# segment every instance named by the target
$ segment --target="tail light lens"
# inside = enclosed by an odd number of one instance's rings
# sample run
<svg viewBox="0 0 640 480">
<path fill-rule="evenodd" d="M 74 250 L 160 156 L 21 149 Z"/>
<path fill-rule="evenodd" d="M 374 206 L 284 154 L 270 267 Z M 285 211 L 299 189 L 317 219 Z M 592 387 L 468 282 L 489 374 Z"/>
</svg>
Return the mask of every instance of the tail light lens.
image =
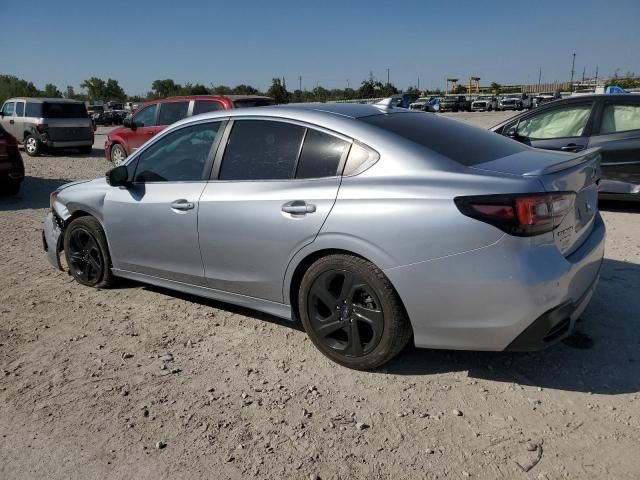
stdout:
<svg viewBox="0 0 640 480">
<path fill-rule="evenodd" d="M 554 193 L 499 195 L 456 197 L 454 201 L 459 210 L 465 215 L 492 225 L 514 236 L 533 236 L 542 234 L 552 231 L 560 224 L 567 213 L 573 211 L 576 194 L 572 192 L 558 192 Z"/>
</svg>

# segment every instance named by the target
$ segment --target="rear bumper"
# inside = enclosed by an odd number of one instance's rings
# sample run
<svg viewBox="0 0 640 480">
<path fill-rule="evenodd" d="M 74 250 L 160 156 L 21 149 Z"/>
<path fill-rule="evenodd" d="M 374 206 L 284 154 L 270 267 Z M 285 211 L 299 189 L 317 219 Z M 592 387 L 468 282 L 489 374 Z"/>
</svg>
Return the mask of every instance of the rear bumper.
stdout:
<svg viewBox="0 0 640 480">
<path fill-rule="evenodd" d="M 54 148 L 72 148 L 92 146 L 94 142 L 93 139 L 88 139 L 86 140 L 60 141 L 55 141 L 47 140 L 43 142 L 47 147 Z"/>
<path fill-rule="evenodd" d="M 586 306 L 595 288 L 604 254 L 605 226 L 599 214 L 595 217 L 593 230 L 580 247 L 568 257 L 564 257 L 554 244 L 527 247 L 523 240 L 507 235 L 490 246 L 435 260 L 384 270 L 402 299 L 413 327 L 416 347 L 500 351 L 509 348 L 540 348 L 569 334 L 575 320 Z M 569 330 L 548 338 L 551 329 L 569 318 Z M 542 325 L 524 334 L 532 324 Z M 520 335 L 524 335 L 520 341 L 516 342 Z"/>
</svg>

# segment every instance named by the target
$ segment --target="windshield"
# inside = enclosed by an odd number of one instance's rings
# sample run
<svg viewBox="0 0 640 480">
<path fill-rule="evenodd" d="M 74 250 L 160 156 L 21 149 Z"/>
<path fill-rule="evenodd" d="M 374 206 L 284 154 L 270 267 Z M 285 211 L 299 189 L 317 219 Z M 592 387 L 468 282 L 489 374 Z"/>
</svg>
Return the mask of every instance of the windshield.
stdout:
<svg viewBox="0 0 640 480">
<path fill-rule="evenodd" d="M 515 99 L 520 98 L 520 95 L 518 94 L 511 94 L 513 95 L 508 95 L 504 98 Z"/>
<path fill-rule="evenodd" d="M 84 118 L 89 117 L 84 103 L 64 103 L 44 102 L 42 105 L 42 116 L 46 118 Z"/>
</svg>

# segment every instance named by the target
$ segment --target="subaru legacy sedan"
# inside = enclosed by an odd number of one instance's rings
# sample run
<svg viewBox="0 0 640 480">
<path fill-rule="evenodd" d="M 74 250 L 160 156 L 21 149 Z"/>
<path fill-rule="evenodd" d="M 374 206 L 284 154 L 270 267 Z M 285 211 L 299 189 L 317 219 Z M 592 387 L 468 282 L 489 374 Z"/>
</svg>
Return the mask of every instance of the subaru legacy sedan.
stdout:
<svg viewBox="0 0 640 480">
<path fill-rule="evenodd" d="M 121 277 L 239 305 L 300 322 L 318 349 L 334 361 L 354 369 L 372 369 L 392 359 L 412 340 L 418 347 L 487 350 L 536 350 L 567 336 L 594 292 L 603 256 L 605 229 L 597 207 L 600 151 L 569 153 L 536 150 L 505 137 L 449 119 L 403 109 L 341 104 L 268 107 L 207 113 L 175 123 L 101 178 L 68 184 L 52 193 L 43 232 L 44 246 L 51 264 L 62 269 L 61 250 L 70 273 L 81 285 L 105 288 Z"/>
</svg>

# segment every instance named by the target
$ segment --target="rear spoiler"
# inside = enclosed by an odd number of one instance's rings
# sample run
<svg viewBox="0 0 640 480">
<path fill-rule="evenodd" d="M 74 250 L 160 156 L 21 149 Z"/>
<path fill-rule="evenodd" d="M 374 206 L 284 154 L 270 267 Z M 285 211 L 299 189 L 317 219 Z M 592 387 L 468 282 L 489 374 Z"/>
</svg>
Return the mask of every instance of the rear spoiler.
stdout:
<svg viewBox="0 0 640 480">
<path fill-rule="evenodd" d="M 569 158 L 565 161 L 564 161 L 550 165 L 541 169 L 525 173 L 524 176 L 540 176 L 557 172 L 577 166 L 581 164 L 589 162 L 597 158 L 599 164 L 601 155 L 601 147 L 594 147 L 584 151 L 577 155 Z"/>
</svg>

